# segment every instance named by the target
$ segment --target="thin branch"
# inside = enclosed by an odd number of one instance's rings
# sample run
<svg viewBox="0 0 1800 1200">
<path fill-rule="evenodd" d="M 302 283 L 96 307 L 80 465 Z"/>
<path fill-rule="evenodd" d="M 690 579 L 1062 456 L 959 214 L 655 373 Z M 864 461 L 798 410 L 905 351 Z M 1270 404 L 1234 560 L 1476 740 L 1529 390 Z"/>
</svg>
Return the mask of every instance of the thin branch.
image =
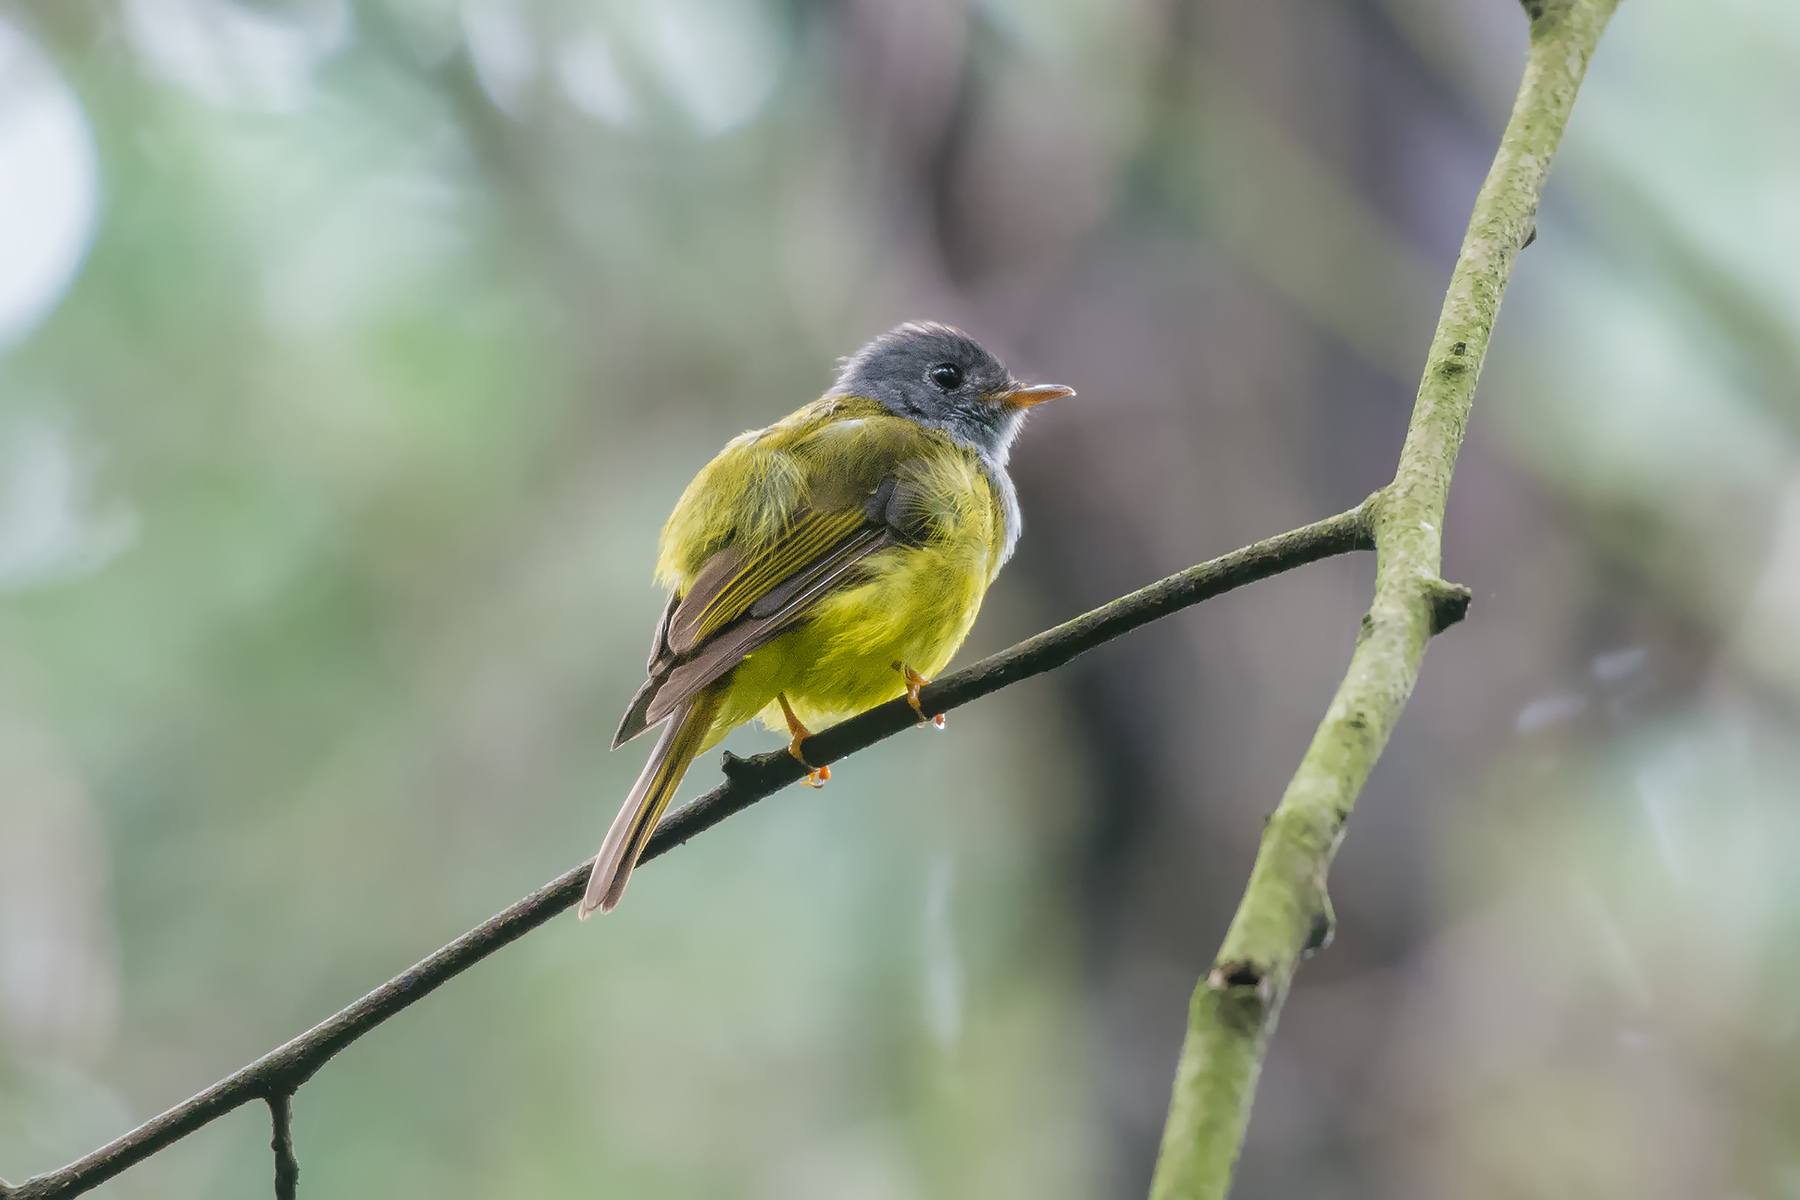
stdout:
<svg viewBox="0 0 1800 1200">
<path fill-rule="evenodd" d="M 471 966 L 572 906 L 584 891 L 591 860 L 557 878 L 303 1034 L 104 1147 L 67 1166 L 18 1185 L 5 1200 L 61 1200 L 81 1194 L 246 1102 L 266 1098 L 276 1119 L 277 1185 L 280 1189 L 283 1116 L 288 1097 L 342 1049 Z M 923 688 L 920 699 L 927 712 L 945 712 L 1020 681 L 1057 668 L 1083 652 L 1205 599 L 1320 559 L 1371 547 L 1371 501 L 1358 508 L 1202 563 L 1038 635 Z M 652 860 L 763 798 L 803 778 L 807 769 L 784 749 L 746 759 L 725 755 L 725 782 L 664 820 L 650 841 L 642 860 Z M 821 732 L 803 742 L 805 759 L 816 765 L 832 763 L 919 723 L 905 700 L 895 700 Z"/>
<path fill-rule="evenodd" d="M 289 1091 L 274 1091 L 265 1098 L 270 1112 L 272 1129 L 271 1146 L 274 1156 L 274 1189 L 276 1200 L 296 1200 L 299 1168 L 293 1145 L 291 1108 L 293 1093 Z"/>
<path fill-rule="evenodd" d="M 1539 197 L 1586 68 L 1616 0 L 1524 0 L 1530 20 L 1530 54 L 1515 106 L 1487 180 L 1480 191 L 1445 300 L 1395 478 L 1369 505 L 1379 560 L 1375 595 L 1343 681 L 1267 828 L 1246 891 L 1213 966 L 1195 991 L 1151 1194 L 1152 1200 L 1223 1200 L 1229 1188 L 1266 1048 L 1299 961 L 1331 938 L 1332 914 L 1325 881 L 1351 809 L 1413 688 L 1428 640 L 1466 612 L 1470 593 L 1440 579 L 1441 531 L 1450 481 L 1498 307 L 1517 254 L 1532 237 Z"/>
</svg>

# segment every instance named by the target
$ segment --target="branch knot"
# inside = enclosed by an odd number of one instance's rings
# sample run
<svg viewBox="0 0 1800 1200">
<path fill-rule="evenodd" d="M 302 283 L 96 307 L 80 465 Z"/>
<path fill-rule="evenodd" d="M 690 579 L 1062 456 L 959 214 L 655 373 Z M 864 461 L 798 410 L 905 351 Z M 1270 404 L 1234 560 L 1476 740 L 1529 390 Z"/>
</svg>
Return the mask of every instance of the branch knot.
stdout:
<svg viewBox="0 0 1800 1200">
<path fill-rule="evenodd" d="M 1450 583 L 1434 576 L 1426 585 L 1427 600 L 1430 606 L 1430 634 L 1435 636 L 1465 618 L 1472 600 L 1472 591 L 1464 586 Z"/>
<path fill-rule="evenodd" d="M 1565 15 L 1572 6 L 1572 0 L 1521 0 L 1521 5 L 1530 21 L 1535 32 L 1538 25 L 1548 17 L 1552 18 Z"/>
<path fill-rule="evenodd" d="M 1206 989 L 1215 996 L 1220 1018 L 1246 1034 L 1262 1025 L 1275 1000 L 1274 971 L 1265 964 L 1246 959 L 1218 961 L 1206 981 Z M 1196 993 L 1195 1003 L 1199 1002 L 1200 994 Z"/>
<path fill-rule="evenodd" d="M 1272 969 L 1268 965 L 1247 959 L 1218 961 L 1207 978 L 1207 987 L 1216 992 L 1233 993 L 1240 999 L 1253 997 L 1265 1006 L 1272 1000 L 1274 984 Z"/>
</svg>

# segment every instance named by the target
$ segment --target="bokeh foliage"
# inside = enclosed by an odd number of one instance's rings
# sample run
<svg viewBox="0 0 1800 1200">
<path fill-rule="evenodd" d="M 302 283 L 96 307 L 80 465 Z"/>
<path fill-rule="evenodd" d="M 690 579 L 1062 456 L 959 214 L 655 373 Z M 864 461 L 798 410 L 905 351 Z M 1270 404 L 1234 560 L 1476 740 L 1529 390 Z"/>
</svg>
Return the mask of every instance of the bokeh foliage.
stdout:
<svg viewBox="0 0 1800 1200">
<path fill-rule="evenodd" d="M 13 1180 L 73 1158 L 275 1044 L 592 850 L 640 755 L 605 751 L 661 602 L 648 580 L 656 527 L 692 471 L 725 439 L 816 394 L 837 355 L 901 317 L 964 322 L 1025 374 L 1077 385 L 1083 400 L 1034 421 L 1017 454 L 1029 528 L 969 647 L 988 649 L 1194 560 L 1354 502 L 1389 474 L 1442 279 L 1522 59 L 1523 19 L 1502 5 L 932 3 L 82 0 L 0 8 L 75 97 L 99 169 L 92 239 L 62 294 L 0 353 L 0 1173 Z M 1336 876 L 1342 938 L 1301 980 L 1276 1045 L 1244 1164 L 1241 1196 L 1800 1196 L 1800 830 L 1795 829 L 1800 588 L 1797 389 L 1800 18 L 1779 0 L 1739 0 L 1702 19 L 1670 0 L 1633 0 L 1601 49 L 1500 328 L 1449 518 L 1447 577 L 1476 588 L 1473 617 L 1434 649 L 1417 701 L 1358 814 Z M 653 866 L 605 922 L 558 921 L 348 1052 L 299 1095 L 296 1130 L 306 1192 L 334 1196 L 1046 1197 L 1141 1194 L 1192 980 L 1218 940 L 1255 840 L 1354 637 L 1367 566 L 1334 563 L 1220 602 L 845 764 L 828 790 L 782 795 Z M 112 1196 L 244 1196 L 268 1186 L 263 1117 L 248 1109 L 104 1188 Z"/>
</svg>

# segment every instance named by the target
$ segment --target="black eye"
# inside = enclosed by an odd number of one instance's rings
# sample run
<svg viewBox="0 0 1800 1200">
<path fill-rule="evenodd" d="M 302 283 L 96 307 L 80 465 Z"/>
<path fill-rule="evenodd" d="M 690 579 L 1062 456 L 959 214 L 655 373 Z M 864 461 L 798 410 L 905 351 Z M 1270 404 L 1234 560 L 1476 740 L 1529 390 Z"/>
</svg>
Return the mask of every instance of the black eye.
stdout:
<svg viewBox="0 0 1800 1200">
<path fill-rule="evenodd" d="M 963 370 L 954 363 L 941 363 L 931 368 L 928 374 L 931 381 L 944 391 L 951 391 L 960 386 L 964 378 Z"/>
</svg>

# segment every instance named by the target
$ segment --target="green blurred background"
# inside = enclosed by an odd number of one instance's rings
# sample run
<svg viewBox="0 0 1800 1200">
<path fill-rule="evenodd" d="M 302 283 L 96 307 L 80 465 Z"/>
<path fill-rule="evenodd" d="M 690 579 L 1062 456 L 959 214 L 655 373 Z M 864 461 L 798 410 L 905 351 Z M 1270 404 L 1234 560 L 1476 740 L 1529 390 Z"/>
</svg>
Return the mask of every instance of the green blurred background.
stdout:
<svg viewBox="0 0 1800 1200">
<path fill-rule="evenodd" d="M 662 601 L 649 579 L 656 530 L 683 484 L 723 441 L 818 394 L 839 354 L 910 316 L 962 323 L 1027 377 L 1074 384 L 1082 397 L 1036 416 L 1014 456 L 1028 527 L 962 661 L 1212 554 L 1353 504 L 1390 475 L 1444 282 L 1523 62 L 1524 18 L 1510 0 L 791 0 L 51 0 L 0 4 L 0 1174 L 15 1182 L 84 1153 L 292 1035 L 592 851 L 644 750 L 606 751 Z M 1502 319 L 1450 505 L 1446 575 L 1475 589 L 1472 618 L 1443 639 L 1353 822 L 1334 879 L 1340 938 L 1301 975 L 1264 1077 L 1237 1197 L 1800 1199 L 1800 7 L 1787 0 L 1628 0 L 1603 42 Z M 1366 558 L 1321 564 L 1195 609 L 843 764 L 827 790 L 785 792 L 645 870 L 613 917 L 557 920 L 345 1052 L 295 1102 L 307 1197 L 1113 1198 L 1144 1192 L 1191 988 L 1219 942 L 1269 812 L 1344 666 L 1373 572 Z M 100 1189 L 107 1198 L 266 1195 L 266 1115 L 247 1108 Z"/>
</svg>

